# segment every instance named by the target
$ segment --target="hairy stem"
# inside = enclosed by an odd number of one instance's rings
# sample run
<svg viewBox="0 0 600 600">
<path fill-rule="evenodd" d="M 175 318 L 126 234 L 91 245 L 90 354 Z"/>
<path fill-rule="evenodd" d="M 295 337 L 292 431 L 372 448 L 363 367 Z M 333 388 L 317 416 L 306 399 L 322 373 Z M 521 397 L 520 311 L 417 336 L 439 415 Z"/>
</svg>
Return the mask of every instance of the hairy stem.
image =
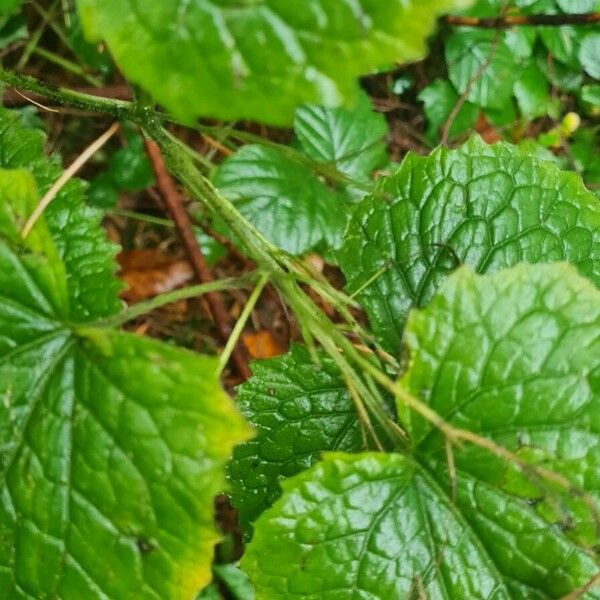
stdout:
<svg viewBox="0 0 600 600">
<path fill-rule="evenodd" d="M 19 74 L 0 68 L 0 82 L 21 90 L 32 92 L 59 104 L 67 107 L 106 114 L 118 119 L 130 119 L 137 120 L 138 109 L 134 103 L 76 91 L 47 84 L 28 76 Z"/>
</svg>

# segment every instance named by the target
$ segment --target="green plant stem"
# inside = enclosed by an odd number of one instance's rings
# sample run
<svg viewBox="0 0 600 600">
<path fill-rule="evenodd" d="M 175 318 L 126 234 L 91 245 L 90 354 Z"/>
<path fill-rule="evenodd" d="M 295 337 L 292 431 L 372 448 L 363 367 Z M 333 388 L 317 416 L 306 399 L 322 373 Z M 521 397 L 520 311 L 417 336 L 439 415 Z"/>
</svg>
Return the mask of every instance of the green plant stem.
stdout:
<svg viewBox="0 0 600 600">
<path fill-rule="evenodd" d="M 104 327 L 117 328 L 128 322 L 166 305 L 182 300 L 194 298 L 211 292 L 215 292 L 245 287 L 256 281 L 257 275 L 256 271 L 240 277 L 236 278 L 226 278 L 208 283 L 191 286 L 162 294 L 151 299 L 131 306 L 127 308 L 120 313 L 92 324 L 95 327 Z"/>
<path fill-rule="evenodd" d="M 386 408 L 364 382 L 361 372 L 356 369 L 363 359 L 359 352 L 345 336 L 323 313 L 301 288 L 295 278 L 307 271 L 296 260 L 272 244 L 251 224 L 244 219 L 230 202 L 218 193 L 210 181 L 198 171 L 191 156 L 182 150 L 180 140 L 175 140 L 163 127 L 164 116 L 148 107 L 143 107 L 131 102 L 98 97 L 48 85 L 31 78 L 0 69 L 0 80 L 18 89 L 30 91 L 45 96 L 60 104 L 89 111 L 104 113 L 120 119 L 129 119 L 139 124 L 149 137 L 157 143 L 169 169 L 211 213 L 219 217 L 228 227 L 245 248 L 247 254 L 278 290 L 308 333 L 321 344 L 334 361 L 346 379 L 351 379 L 358 394 L 375 420 L 388 435 L 395 445 L 404 444 L 405 440 L 399 433 Z M 317 286 L 336 310 L 349 321 L 353 330 L 359 332 L 345 303 L 340 301 L 339 291 L 328 290 L 324 282 Z M 111 325 L 118 325 L 157 307 L 149 302 L 132 308 L 107 321 Z M 209 292 L 205 286 L 199 286 L 194 290 L 196 294 Z M 187 297 L 191 287 L 177 292 Z M 159 306 L 174 300 L 160 301 Z M 179 294 L 171 297 L 178 300 Z"/>
<path fill-rule="evenodd" d="M 69 72 L 80 77 L 90 84 L 95 86 L 99 86 L 103 83 L 99 79 L 86 73 L 83 68 L 73 62 L 62 57 L 52 52 L 40 47 L 36 47 L 31 51 L 35 54 L 59 66 Z"/>
<path fill-rule="evenodd" d="M 132 102 L 102 97 L 78 92 L 44 83 L 29 76 L 17 74 L 11 71 L 0 68 L 0 81 L 19 90 L 32 92 L 43 96 L 61 105 L 86 111 L 97 112 L 111 116 L 117 119 L 130 119 L 138 122 L 144 117 L 138 113 L 147 109 L 142 109 Z"/>
<path fill-rule="evenodd" d="M 299 286 L 294 274 L 299 268 L 295 261 L 286 254 L 274 246 L 251 224 L 246 221 L 229 201 L 219 194 L 212 184 L 195 168 L 189 155 L 181 152 L 176 144 L 162 127 L 161 122 L 150 120 L 145 124 L 145 131 L 159 146 L 170 170 L 212 213 L 219 216 L 244 246 L 249 257 L 255 261 L 260 271 L 268 275 L 271 282 L 279 291 L 299 320 L 332 358 L 346 379 L 352 379 L 357 391 L 370 413 L 392 440 L 399 443 L 404 443 L 396 428 L 391 424 L 390 416 L 385 408 L 364 382 L 362 378 L 345 356 L 360 357 L 359 353 L 349 341 L 322 312 Z M 348 309 L 335 299 L 335 294 L 330 294 L 334 307 L 343 315 Z"/>
<path fill-rule="evenodd" d="M 244 328 L 265 286 L 268 282 L 268 276 L 263 274 L 255 287 L 246 304 L 235 325 L 224 349 L 220 356 L 217 373 L 220 376 L 227 365 L 233 351 L 236 346 Z"/>
</svg>

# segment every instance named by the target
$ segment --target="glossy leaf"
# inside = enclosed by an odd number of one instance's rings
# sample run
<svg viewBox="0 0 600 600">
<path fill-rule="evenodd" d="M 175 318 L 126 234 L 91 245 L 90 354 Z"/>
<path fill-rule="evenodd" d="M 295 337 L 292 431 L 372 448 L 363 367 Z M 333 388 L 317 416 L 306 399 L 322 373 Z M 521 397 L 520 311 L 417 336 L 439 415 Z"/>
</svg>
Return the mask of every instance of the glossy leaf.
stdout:
<svg viewBox="0 0 600 600">
<path fill-rule="evenodd" d="M 127 78 L 140 85 L 177 116 L 188 121 L 200 115 L 229 119 L 246 118 L 278 124 L 290 124 L 295 108 L 305 102 L 337 105 L 356 97 L 356 76 L 422 58 L 425 53 L 425 39 L 433 31 L 438 14 L 468 3 L 464 0 L 431 0 L 426 3 L 416 0 L 293 0 L 235 1 L 229 0 L 166 0 L 145 5 L 142 11 L 136 0 L 77 0 L 82 22 L 90 37 L 96 40 L 104 39 Z"/>
<path fill-rule="evenodd" d="M 514 84 L 519 76 L 522 60 L 514 48 L 510 47 L 504 37 L 497 39 L 495 31 L 478 30 L 474 29 L 453 33 L 446 42 L 445 53 L 449 78 L 459 94 L 465 94 L 468 101 L 481 107 L 501 107 L 511 95 Z"/>
<path fill-rule="evenodd" d="M 239 388 L 236 400 L 242 412 L 256 430 L 256 437 L 236 448 L 228 472 L 232 490 L 232 501 L 238 509 L 241 525 L 246 527 L 279 497 L 281 481 L 306 469 L 319 459 L 323 451 L 336 450 L 352 452 L 364 450 L 365 444 L 357 414 L 345 382 L 330 358 L 324 354 L 320 355 L 320 365 L 314 364 L 307 350 L 295 345 L 288 354 L 273 359 L 253 362 L 253 376 Z"/>
<path fill-rule="evenodd" d="M 101 321 L 121 309 L 114 280 L 113 249 L 103 238 L 97 213 L 84 205 L 80 184 L 73 180 L 55 200 L 24 242 L 19 231 L 44 190 L 60 169 L 41 155 L 42 136 L 19 126 L 16 117 L 3 112 L 0 118 L 0 424 L 0 599 L 25 600 L 36 598 L 127 600 L 134 598 L 187 600 L 209 582 L 213 546 L 219 537 L 213 525 L 213 496 L 225 488 L 224 467 L 234 444 L 248 438 L 249 430 L 219 386 L 215 360 L 148 339 L 108 328 Z"/>
<path fill-rule="evenodd" d="M 369 98 L 361 93 L 359 102 L 353 110 L 341 108 L 329 108 L 317 105 L 300 106 L 295 115 L 294 130 L 304 152 L 311 158 L 322 163 L 328 163 L 347 176 L 356 180 L 368 180 L 375 170 L 385 165 L 388 159 L 386 139 L 388 132 L 386 121 L 382 115 L 373 111 Z"/>
<path fill-rule="evenodd" d="M 336 247 L 341 236 L 345 223 L 344 205 L 346 200 L 332 191 L 304 164 L 289 157 L 275 148 L 256 145 L 246 145 L 222 164 L 214 178 L 214 182 L 221 193 L 231 200 L 242 215 L 277 246 L 293 254 L 301 254 L 324 242 Z"/>
<path fill-rule="evenodd" d="M 585 586 L 599 570 L 588 544 L 596 540 L 597 530 L 581 498 L 474 445 L 453 448 L 455 475 L 450 479 L 444 440 L 438 431 L 416 418 L 410 420 L 412 447 L 408 454 L 329 454 L 313 468 L 283 483 L 284 495 L 257 520 L 254 539 L 241 563 L 257 587 L 257 600 L 292 596 L 301 599 L 377 599 L 400 598 L 529 600 L 565 598 Z M 400 383 L 456 427 L 466 428 L 519 454 L 521 460 L 559 471 L 594 501 L 600 500 L 600 380 L 600 291 L 568 265 L 524 265 L 482 278 L 466 268 L 450 277 L 426 309 L 412 313 L 405 339 L 411 353 L 411 365 Z M 596 587 L 576 595 L 587 600 L 600 597 Z"/>
<path fill-rule="evenodd" d="M 554 164 L 532 158 L 526 151 L 507 144 L 487 146 L 478 138 L 474 138 L 458 150 L 438 149 L 426 158 L 409 154 L 395 174 L 382 181 L 375 194 L 364 199 L 354 212 L 338 257 L 347 279 L 350 291 L 362 290 L 358 297 L 368 313 L 372 327 L 388 350 L 398 352 L 406 316 L 412 306 L 421 306 L 429 300 L 443 279 L 462 263 L 473 266 L 478 272 L 495 271 L 522 261 L 532 263 L 568 260 L 595 282 L 600 284 L 600 205 L 597 198 L 585 188 L 577 175 L 560 171 Z M 388 202 L 381 202 L 382 193 L 388 197 Z"/>
</svg>

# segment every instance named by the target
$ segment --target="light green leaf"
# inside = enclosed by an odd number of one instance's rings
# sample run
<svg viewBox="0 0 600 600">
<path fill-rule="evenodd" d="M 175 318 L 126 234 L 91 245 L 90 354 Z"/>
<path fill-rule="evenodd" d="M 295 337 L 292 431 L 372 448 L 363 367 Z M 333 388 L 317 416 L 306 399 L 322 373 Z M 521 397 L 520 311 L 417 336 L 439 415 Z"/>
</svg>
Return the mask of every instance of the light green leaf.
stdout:
<svg viewBox="0 0 600 600">
<path fill-rule="evenodd" d="M 48 186 L 59 168 L 42 156 L 40 134 L 22 128 L 11 114 L 0 114 L 0 346 L 0 599 L 25 600 L 36 598 L 119 600 L 142 599 L 187 600 L 209 582 L 213 547 L 218 538 L 213 522 L 213 496 L 225 487 L 224 466 L 235 444 L 248 438 L 248 428 L 218 384 L 215 359 L 194 354 L 152 340 L 106 328 L 93 320 L 111 315 L 120 308 L 112 275 L 114 249 L 104 241 L 96 212 L 84 205 L 79 183 L 73 181 L 56 199 L 23 243 L 20 239 L 20 227 L 39 199 L 38 186 Z M 7 164 L 21 168 L 8 171 Z"/>
<path fill-rule="evenodd" d="M 583 274 L 600 284 L 600 205 L 597 198 L 586 190 L 577 174 L 560 171 L 554 164 L 532 158 L 527 152 L 508 144 L 486 145 L 478 138 L 474 138 L 458 150 L 438 149 L 426 158 L 410 154 L 395 174 L 382 181 L 373 196 L 368 196 L 356 208 L 346 233 L 338 258 L 352 292 L 363 289 L 358 298 L 367 311 L 372 327 L 389 351 L 397 353 L 407 313 L 412 306 L 421 306 L 429 300 L 443 279 L 462 263 L 473 266 L 478 272 L 495 271 L 522 261 L 533 263 L 567 260 L 578 266 Z M 381 202 L 381 194 L 389 198 L 388 202 Z"/>
<path fill-rule="evenodd" d="M 593 12 L 597 8 L 598 4 L 598 0 L 555 0 L 560 9 L 566 13 L 572 14 Z"/>
<path fill-rule="evenodd" d="M 588 74 L 596 79 L 600 79 L 600 33 L 595 33 L 586 36 L 582 42 L 579 52 L 579 58 L 584 69 Z"/>
<path fill-rule="evenodd" d="M 239 388 L 236 400 L 242 412 L 256 430 L 256 437 L 236 448 L 228 472 L 233 503 L 238 508 L 241 526 L 246 527 L 279 497 L 281 481 L 306 469 L 319 459 L 323 451 L 336 450 L 352 452 L 366 449 L 357 413 L 346 384 L 332 360 L 324 354 L 320 354 L 320 365 L 314 364 L 307 350 L 295 345 L 289 353 L 281 357 L 253 363 L 253 376 Z"/>
<path fill-rule="evenodd" d="M 432 82 L 419 93 L 418 98 L 424 105 L 424 109 L 428 124 L 426 136 L 433 143 L 439 142 L 440 129 L 446 122 L 459 101 L 459 95 L 449 81 L 442 79 L 437 79 Z M 470 129 L 475 125 L 480 111 L 479 107 L 469 102 L 464 102 L 450 128 L 449 133 L 450 138 L 456 137 Z"/>
<path fill-rule="evenodd" d="M 385 165 L 388 160 L 386 139 L 388 132 L 387 124 L 383 115 L 374 112 L 367 94 L 362 94 L 354 110 L 313 105 L 303 106 L 297 110 L 294 121 L 294 130 L 304 152 L 311 158 L 322 163 L 328 163 L 350 178 L 361 181 L 368 180 L 375 170 Z"/>
<path fill-rule="evenodd" d="M 201 115 L 227 119 L 248 118 L 280 125 L 291 123 L 296 106 L 306 103 L 338 105 L 356 97 L 356 76 L 423 58 L 426 50 L 425 39 L 433 31 L 438 14 L 469 4 L 468 0 L 431 0 L 424 4 L 421 0 L 227 0 L 169 0 L 144 4 L 143 11 L 136 0 L 77 0 L 81 20 L 90 37 L 96 40 L 104 39 L 128 79 L 144 88 L 178 117 L 187 121 Z"/>
<path fill-rule="evenodd" d="M 345 199 L 332 191 L 304 164 L 290 158 L 275 148 L 256 145 L 246 145 L 223 163 L 215 175 L 214 182 L 220 192 L 233 202 L 240 213 L 274 244 L 293 254 L 301 254 L 324 242 L 334 247 L 338 244 L 345 224 Z"/>
<path fill-rule="evenodd" d="M 512 94 L 514 84 L 519 76 L 522 59 L 509 48 L 504 38 L 497 39 L 495 31 L 479 30 L 466 30 L 453 33 L 446 42 L 445 53 L 449 77 L 457 91 L 461 94 L 466 93 L 467 100 L 482 107 L 501 107 Z"/>
<path fill-rule="evenodd" d="M 411 431 L 412 449 L 406 454 L 330 454 L 311 469 L 283 483 L 284 495 L 257 520 L 254 539 L 241 563 L 257 587 L 257 600 L 292 596 L 301 600 L 350 600 L 395 598 L 529 600 L 566 598 L 598 575 L 598 565 L 591 551 L 579 545 L 596 539 L 597 531 L 580 497 L 525 473 L 482 448 L 472 445 L 453 448 L 455 476 L 450 479 L 444 440 L 438 431 L 414 418 Z M 411 352 L 411 365 L 401 382 L 406 389 L 440 413 L 449 423 L 487 437 L 520 455 L 521 460 L 557 470 L 596 501 L 600 498 L 600 291 L 568 265 L 522 265 L 485 278 L 463 269 L 449 279 L 426 309 L 412 313 L 406 339 Z M 600 598 L 595 588 L 576 596 L 588 600 Z"/>
</svg>

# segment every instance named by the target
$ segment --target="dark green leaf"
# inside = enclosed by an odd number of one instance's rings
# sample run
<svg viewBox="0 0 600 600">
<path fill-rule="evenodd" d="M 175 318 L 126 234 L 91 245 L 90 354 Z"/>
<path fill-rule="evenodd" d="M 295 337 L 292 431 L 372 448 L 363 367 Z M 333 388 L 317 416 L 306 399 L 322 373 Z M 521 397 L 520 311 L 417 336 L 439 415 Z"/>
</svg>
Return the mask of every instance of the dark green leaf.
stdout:
<svg viewBox="0 0 600 600">
<path fill-rule="evenodd" d="M 521 112 L 525 117 L 531 119 L 547 115 L 551 108 L 550 87 L 547 79 L 535 62 L 531 62 L 522 72 L 520 78 L 515 84 L 514 89 L 514 93 Z"/>
<path fill-rule="evenodd" d="M 533 263 L 567 260 L 577 265 L 582 272 L 600 284 L 600 205 L 597 198 L 586 190 L 577 175 L 560 171 L 554 164 L 537 160 L 521 150 L 507 144 L 488 146 L 475 137 L 458 150 L 439 149 L 426 158 L 409 155 L 395 174 L 380 183 L 377 193 L 364 199 L 355 210 L 338 257 L 352 292 L 364 288 L 358 297 L 369 314 L 372 327 L 389 351 L 398 351 L 407 312 L 414 306 L 421 306 L 429 300 L 443 279 L 461 263 L 472 265 L 479 272 L 493 271 L 524 261 Z M 381 202 L 382 194 L 389 198 L 389 202 Z"/>
<path fill-rule="evenodd" d="M 281 357 L 253 363 L 253 377 L 239 388 L 237 398 L 241 411 L 256 430 L 256 437 L 235 449 L 233 459 L 229 467 L 233 503 L 239 510 L 240 523 L 244 526 L 250 524 L 280 495 L 280 481 L 309 467 L 327 450 L 359 451 L 366 449 L 356 411 L 345 382 L 332 361 L 324 354 L 320 355 L 320 365 L 314 364 L 307 350 L 295 345 L 291 352 Z"/>
<path fill-rule="evenodd" d="M 508 47 L 504 38 L 497 38 L 495 31 L 479 30 L 466 30 L 452 34 L 446 42 L 445 51 L 449 77 L 457 91 L 461 94 L 466 93 L 467 100 L 482 107 L 501 107 L 512 94 L 513 86 L 519 76 L 522 60 Z"/>
<path fill-rule="evenodd" d="M 100 226 L 101 213 L 86 206 L 83 194 L 83 185 L 78 180 L 71 180 L 58 194 L 45 212 L 45 216 L 62 259 L 69 273 L 78 274 L 69 278 L 70 305 L 73 318 L 84 320 L 106 316 L 116 312 L 122 307 L 117 295 L 122 286 L 114 276 L 116 268 L 113 258 L 117 251 L 116 247 L 108 243 Z M 41 131 L 23 128 L 17 114 L 0 110 L 0 168 L 9 169 L 25 168 L 31 171 L 36 181 L 40 198 L 61 175 L 61 168 L 58 162 L 43 155 L 44 136 Z"/>
<path fill-rule="evenodd" d="M 423 104 L 428 123 L 426 137 L 433 143 L 438 142 L 441 127 L 446 123 L 450 115 L 459 102 L 459 96 L 450 82 L 442 79 L 436 79 L 420 92 L 418 98 Z M 452 124 L 449 131 L 450 138 L 460 135 L 473 127 L 480 112 L 480 108 L 469 102 L 464 102 Z"/>
<path fill-rule="evenodd" d="M 311 158 L 319 162 L 332 164 L 342 173 L 357 180 L 368 180 L 376 169 L 385 165 L 388 161 L 386 140 L 388 131 L 384 116 L 374 112 L 369 99 L 365 94 L 361 94 L 360 99 L 353 110 L 312 105 L 299 108 L 294 118 L 294 130 L 304 152 Z"/>
<path fill-rule="evenodd" d="M 240 213 L 277 246 L 293 254 L 301 254 L 324 242 L 336 248 L 345 225 L 346 200 L 332 191 L 305 165 L 288 157 L 274 148 L 256 145 L 247 145 L 223 163 L 215 175 L 214 182 L 221 192 L 235 204 Z"/>
<path fill-rule="evenodd" d="M 586 85 L 582 87 L 580 95 L 581 100 L 585 103 L 588 103 L 595 107 L 600 107 L 600 84 L 593 84 L 589 85 Z"/>
</svg>

